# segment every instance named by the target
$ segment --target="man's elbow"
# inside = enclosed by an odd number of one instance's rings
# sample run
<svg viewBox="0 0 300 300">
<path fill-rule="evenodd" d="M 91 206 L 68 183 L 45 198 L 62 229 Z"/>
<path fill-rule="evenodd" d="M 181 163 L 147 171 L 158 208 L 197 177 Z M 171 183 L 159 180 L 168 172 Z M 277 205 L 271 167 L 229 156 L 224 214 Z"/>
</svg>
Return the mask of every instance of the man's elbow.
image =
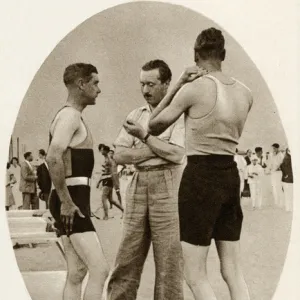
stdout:
<svg viewBox="0 0 300 300">
<path fill-rule="evenodd" d="M 155 125 L 151 124 L 151 122 L 149 122 L 148 127 L 148 133 L 153 136 L 158 136 L 164 132 L 165 131 L 161 126 L 157 125 L 153 126 Z"/>
<path fill-rule="evenodd" d="M 171 158 L 172 162 L 176 164 L 182 164 L 184 162 L 185 156 L 185 150 L 182 148 L 178 149 L 176 149 L 170 158 Z"/>
<path fill-rule="evenodd" d="M 117 165 L 119 165 L 126 164 L 126 160 L 123 154 L 121 153 L 115 153 L 114 155 L 114 159 Z"/>
</svg>

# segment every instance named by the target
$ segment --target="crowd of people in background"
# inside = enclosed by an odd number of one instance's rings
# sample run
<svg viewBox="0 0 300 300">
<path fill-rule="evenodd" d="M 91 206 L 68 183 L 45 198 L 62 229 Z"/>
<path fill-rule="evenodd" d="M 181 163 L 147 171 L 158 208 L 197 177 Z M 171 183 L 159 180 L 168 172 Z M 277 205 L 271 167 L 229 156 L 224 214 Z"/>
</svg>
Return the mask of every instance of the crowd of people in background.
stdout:
<svg viewBox="0 0 300 300">
<path fill-rule="evenodd" d="M 280 149 L 280 145 L 277 143 L 272 144 L 272 152 L 264 154 L 262 147 L 256 147 L 253 152 L 251 149 L 247 150 L 245 157 L 237 151 L 235 158 L 238 167 L 241 183 L 241 198 L 251 198 L 252 209 L 261 209 L 263 204 L 263 191 L 265 187 L 266 181 L 264 180 L 265 176 L 270 176 L 270 180 L 272 188 L 272 193 L 275 206 L 284 209 L 289 212 L 293 210 L 293 177 L 291 153 L 289 148 L 284 149 Z"/>
<path fill-rule="evenodd" d="M 45 202 L 45 208 L 48 208 L 48 200 L 52 185 L 46 161 L 45 162 L 46 153 L 44 149 L 39 149 L 39 157 L 35 162 L 31 151 L 24 154 L 24 160 L 20 165 L 18 157 L 13 157 L 10 162 L 7 163 L 6 198 L 6 210 L 17 209 L 22 209 L 26 210 L 31 209 L 40 209 L 39 199 Z"/>
<path fill-rule="evenodd" d="M 289 212 L 293 211 L 293 177 L 291 153 L 289 148 L 284 149 L 277 143 L 272 144 L 272 152 L 263 153 L 262 147 L 256 147 L 254 150 L 248 149 L 245 154 L 237 149 L 235 160 L 237 164 L 241 181 L 241 198 L 251 198 L 251 204 L 253 209 L 261 209 L 263 205 L 263 193 L 265 181 L 263 180 L 265 176 L 270 176 L 274 205 Z M 6 180 L 6 199 L 5 206 L 6 210 L 19 209 L 39 209 L 39 199 L 45 202 L 45 208 L 48 209 L 48 201 L 51 188 L 51 180 L 45 159 L 47 154 L 44 149 L 39 149 L 39 159 L 34 161 L 31 151 L 24 154 L 24 161 L 20 165 L 18 157 L 14 157 L 7 163 Z M 105 220 L 108 220 L 108 204 L 112 210 L 113 205 L 123 212 L 122 201 L 120 191 L 120 184 L 118 178 L 122 177 L 126 180 L 128 176 L 133 175 L 134 169 L 132 165 L 113 165 L 111 170 L 111 162 L 113 162 L 114 151 L 110 147 L 103 144 L 99 144 L 98 149 L 107 162 L 102 165 L 102 170 L 96 186 L 102 190 L 102 198 L 101 202 L 104 210 Z M 118 201 L 113 200 L 113 189 L 115 189 Z M 112 176 L 113 173 L 118 176 Z"/>
<path fill-rule="evenodd" d="M 7 163 L 6 176 L 6 199 L 5 206 L 6 210 L 35 209 L 40 209 L 40 200 L 45 203 L 45 208 L 48 209 L 49 207 L 48 201 L 52 186 L 52 184 L 46 160 L 46 150 L 40 149 L 38 153 L 38 159 L 34 159 L 32 152 L 25 152 L 23 163 L 20 163 L 18 158 L 14 157 Z M 104 219 L 108 220 L 108 204 L 111 209 L 115 206 L 123 212 L 122 200 L 120 190 L 119 178 L 122 177 L 127 180 L 128 176 L 132 175 L 134 171 L 132 166 L 127 165 L 117 166 L 114 162 L 113 158 L 114 152 L 110 147 L 100 143 L 99 148 L 100 153 L 104 156 L 105 162 L 102 166 L 101 173 L 96 185 L 102 192 L 101 206 L 104 210 Z M 114 188 L 117 196 L 117 202 L 113 198 L 113 190 Z M 96 210 L 91 216 L 96 216 Z"/>
</svg>

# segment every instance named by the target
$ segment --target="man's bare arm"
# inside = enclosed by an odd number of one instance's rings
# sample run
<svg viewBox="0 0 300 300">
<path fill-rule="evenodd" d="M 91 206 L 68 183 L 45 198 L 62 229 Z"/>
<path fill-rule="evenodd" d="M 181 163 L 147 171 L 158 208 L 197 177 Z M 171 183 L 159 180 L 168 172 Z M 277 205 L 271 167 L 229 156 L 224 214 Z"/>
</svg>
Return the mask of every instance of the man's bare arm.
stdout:
<svg viewBox="0 0 300 300">
<path fill-rule="evenodd" d="M 184 158 L 185 154 L 185 150 L 184 148 L 174 144 L 169 143 L 158 138 L 153 136 L 149 136 L 147 140 L 147 144 L 152 151 L 158 156 L 164 159 L 177 164 L 181 164 Z"/>
<path fill-rule="evenodd" d="M 116 148 L 115 156 L 114 154 L 114 159 L 117 164 L 138 164 L 158 156 L 148 147 L 147 147 L 139 149 L 130 148 L 118 146 Z"/>
<path fill-rule="evenodd" d="M 51 143 L 48 152 L 46 159 L 49 168 L 49 172 L 54 186 L 57 192 L 59 198 L 62 203 L 73 204 L 72 200 L 67 187 L 65 179 L 65 171 L 63 159 L 63 156 L 67 149 L 70 144 L 72 137 L 79 127 L 80 121 L 78 114 L 68 112 L 61 116 L 61 120 L 58 120 L 55 129 Z"/>
<path fill-rule="evenodd" d="M 182 89 L 186 83 L 191 82 L 200 77 L 208 73 L 207 71 L 199 68 L 195 66 L 187 68 L 176 83 L 173 88 L 171 88 L 163 99 L 159 104 L 154 110 L 150 118 L 148 130 L 150 134 L 157 136 L 164 132 L 167 128 L 177 120 L 191 105 L 192 100 L 189 91 L 182 91 Z"/>
</svg>

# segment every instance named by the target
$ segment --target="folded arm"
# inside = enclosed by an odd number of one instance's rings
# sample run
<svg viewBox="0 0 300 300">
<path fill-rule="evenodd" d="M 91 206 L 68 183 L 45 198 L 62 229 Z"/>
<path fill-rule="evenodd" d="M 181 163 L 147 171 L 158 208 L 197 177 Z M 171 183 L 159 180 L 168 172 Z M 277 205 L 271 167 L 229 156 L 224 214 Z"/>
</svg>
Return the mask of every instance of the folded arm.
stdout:
<svg viewBox="0 0 300 300">
<path fill-rule="evenodd" d="M 156 157 L 156 155 L 149 147 L 141 148 L 142 149 L 129 148 L 121 146 L 117 146 L 115 152 L 114 159 L 117 164 L 138 164 L 148 160 L 152 158 Z"/>
<path fill-rule="evenodd" d="M 164 159 L 177 164 L 181 164 L 184 158 L 185 154 L 185 149 L 182 147 L 165 141 L 153 136 L 150 136 L 147 140 L 147 144 L 152 151 L 158 156 Z"/>
</svg>

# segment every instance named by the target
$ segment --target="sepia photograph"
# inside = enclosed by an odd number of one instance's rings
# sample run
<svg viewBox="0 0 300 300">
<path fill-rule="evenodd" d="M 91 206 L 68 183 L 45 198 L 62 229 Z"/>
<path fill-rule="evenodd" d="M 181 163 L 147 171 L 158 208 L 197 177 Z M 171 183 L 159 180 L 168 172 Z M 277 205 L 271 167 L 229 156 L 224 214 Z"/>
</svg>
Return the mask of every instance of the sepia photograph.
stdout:
<svg viewBox="0 0 300 300">
<path fill-rule="evenodd" d="M 31 299 L 36 300 L 272 300 L 278 287 L 287 257 L 295 214 L 295 152 L 282 121 L 281 113 L 266 78 L 239 41 L 217 21 L 185 5 L 151 1 L 132 1 L 95 12 L 62 37 L 41 63 L 25 93 L 12 124 L 6 161 L 3 211 L 17 268 Z M 255 47 L 260 48 L 259 40 L 249 36 Z M 289 300 L 298 299 L 291 294 L 285 297 Z"/>
</svg>

